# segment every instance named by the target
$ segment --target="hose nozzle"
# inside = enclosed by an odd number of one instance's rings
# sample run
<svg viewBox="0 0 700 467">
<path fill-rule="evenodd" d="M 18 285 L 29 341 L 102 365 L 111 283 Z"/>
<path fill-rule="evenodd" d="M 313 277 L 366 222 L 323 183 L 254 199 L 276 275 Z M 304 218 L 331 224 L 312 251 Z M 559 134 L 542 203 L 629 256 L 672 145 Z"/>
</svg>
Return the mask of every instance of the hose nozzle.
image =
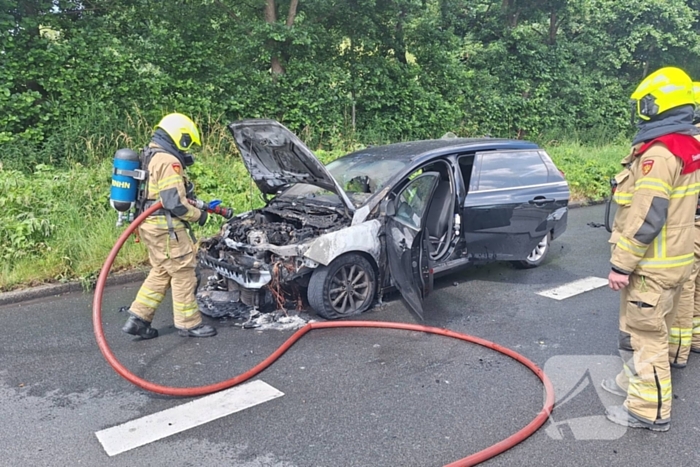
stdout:
<svg viewBox="0 0 700 467">
<path fill-rule="evenodd" d="M 231 219 L 234 214 L 234 209 L 219 205 L 220 202 L 208 202 L 197 199 L 188 199 L 188 202 L 195 207 L 201 210 L 206 210 L 207 212 L 217 214 L 227 219 Z"/>
</svg>

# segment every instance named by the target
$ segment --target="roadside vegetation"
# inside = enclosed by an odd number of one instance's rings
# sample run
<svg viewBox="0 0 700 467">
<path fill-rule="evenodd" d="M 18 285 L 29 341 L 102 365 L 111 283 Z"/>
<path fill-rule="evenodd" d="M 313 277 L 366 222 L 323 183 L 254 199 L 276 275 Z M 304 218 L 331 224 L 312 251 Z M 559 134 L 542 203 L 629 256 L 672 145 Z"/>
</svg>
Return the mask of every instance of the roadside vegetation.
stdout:
<svg viewBox="0 0 700 467">
<path fill-rule="evenodd" d="M 92 285 L 109 251 L 124 228 L 115 227 L 117 214 L 109 205 L 111 155 L 118 146 L 140 147 L 148 138 L 149 128 L 143 120 L 131 119 L 126 132 L 117 133 L 112 140 L 93 138 L 84 139 L 85 162 L 56 166 L 41 163 L 26 171 L 0 169 L 0 250 L 0 292 L 48 282 L 80 280 L 87 289 Z M 207 127 L 211 129 L 204 137 L 203 148 L 196 156 L 198 161 L 188 170 L 197 188 L 198 197 L 207 200 L 218 198 L 237 212 L 242 212 L 262 205 L 263 201 L 235 149 L 225 126 L 213 120 Z M 609 192 L 608 180 L 627 149 L 625 143 L 584 144 L 574 141 L 541 142 L 567 177 L 574 201 L 587 202 L 603 199 Z M 130 239 L 119 255 L 113 270 L 132 269 L 147 265 L 146 248 Z M 351 150 L 363 147 L 358 141 L 347 140 L 343 146 L 330 150 L 319 149 L 315 152 L 323 162 L 328 162 Z M 205 228 L 196 229 L 197 236 L 212 235 L 221 225 L 224 219 L 213 215 Z"/>
</svg>

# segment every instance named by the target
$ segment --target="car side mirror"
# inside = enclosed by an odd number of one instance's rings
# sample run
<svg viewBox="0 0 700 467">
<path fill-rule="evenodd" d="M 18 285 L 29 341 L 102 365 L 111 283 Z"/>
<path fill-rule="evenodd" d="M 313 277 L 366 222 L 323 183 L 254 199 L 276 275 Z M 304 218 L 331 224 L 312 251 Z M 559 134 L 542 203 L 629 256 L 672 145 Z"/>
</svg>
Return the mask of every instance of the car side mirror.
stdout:
<svg viewBox="0 0 700 467">
<path fill-rule="evenodd" d="M 380 211 L 383 215 L 388 216 L 394 216 L 396 213 L 395 200 L 393 199 L 386 199 L 381 202 L 380 207 Z"/>
</svg>

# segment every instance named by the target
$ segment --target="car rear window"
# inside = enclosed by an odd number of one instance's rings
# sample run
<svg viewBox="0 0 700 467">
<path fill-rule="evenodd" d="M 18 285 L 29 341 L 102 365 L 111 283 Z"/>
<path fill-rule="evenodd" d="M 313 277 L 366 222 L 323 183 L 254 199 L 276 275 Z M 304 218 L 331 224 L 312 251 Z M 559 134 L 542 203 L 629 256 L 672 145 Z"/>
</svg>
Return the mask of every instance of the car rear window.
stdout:
<svg viewBox="0 0 700 467">
<path fill-rule="evenodd" d="M 558 169 L 554 163 L 551 158 L 544 150 L 540 150 L 539 153 L 541 157 L 548 169 L 549 173 L 549 181 L 552 182 L 565 181 L 564 173 Z"/>
<path fill-rule="evenodd" d="M 540 155 L 538 150 L 525 150 L 521 151 L 503 151 L 482 153 L 479 173 L 478 190 L 490 190 L 544 184 L 548 182 L 549 172 L 546 164 Z"/>
</svg>

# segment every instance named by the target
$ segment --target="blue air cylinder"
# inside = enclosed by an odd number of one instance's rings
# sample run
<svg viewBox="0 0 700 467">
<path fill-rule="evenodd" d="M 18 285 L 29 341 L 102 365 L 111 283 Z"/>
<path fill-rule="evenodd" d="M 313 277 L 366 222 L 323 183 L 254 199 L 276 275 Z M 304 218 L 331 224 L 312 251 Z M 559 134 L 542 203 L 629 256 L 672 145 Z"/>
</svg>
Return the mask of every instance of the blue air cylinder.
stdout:
<svg viewBox="0 0 700 467">
<path fill-rule="evenodd" d="M 138 192 L 139 182 L 135 177 L 139 176 L 140 159 L 139 154 L 131 149 L 123 148 L 116 151 L 114 156 L 113 169 L 110 197 L 110 203 L 112 207 L 118 211 L 123 212 L 130 210 L 134 206 Z"/>
</svg>

